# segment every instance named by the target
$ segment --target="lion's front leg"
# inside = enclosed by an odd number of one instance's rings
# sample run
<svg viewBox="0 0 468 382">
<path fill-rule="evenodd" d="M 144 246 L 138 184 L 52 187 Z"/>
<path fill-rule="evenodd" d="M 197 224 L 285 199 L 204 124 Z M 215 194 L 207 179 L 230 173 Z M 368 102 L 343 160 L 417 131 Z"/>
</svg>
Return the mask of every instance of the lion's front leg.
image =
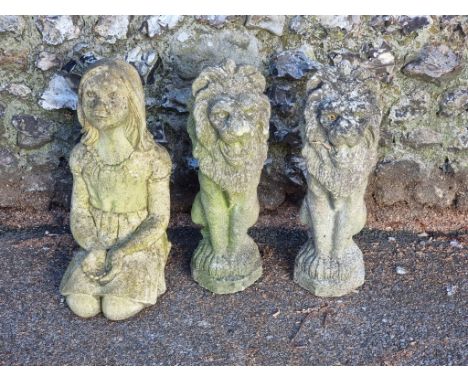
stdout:
<svg viewBox="0 0 468 382">
<path fill-rule="evenodd" d="M 229 247 L 230 251 L 235 252 L 244 245 L 252 240 L 247 233 L 248 229 L 257 221 L 260 209 L 256 191 L 256 189 L 247 189 L 244 193 L 230 194 L 228 195 L 229 203 Z"/>
<path fill-rule="evenodd" d="M 308 213 L 308 218 L 310 230 L 309 232 L 310 238 L 313 242 L 313 246 L 315 255 L 324 258 L 330 257 L 332 252 L 334 223 L 335 212 L 330 202 L 330 193 L 320 185 L 318 181 L 311 177 L 309 181 L 309 189 L 305 198 L 306 210 Z"/>
<path fill-rule="evenodd" d="M 336 211 L 333 236 L 333 252 L 335 257 L 341 257 L 344 252 L 354 244 L 352 236 L 361 231 L 365 224 L 366 218 L 366 209 L 363 197 L 363 190 L 358 189 L 349 196 L 335 201 L 334 203 Z"/>
<path fill-rule="evenodd" d="M 227 249 L 229 241 L 229 223 L 226 218 L 228 211 L 227 202 L 223 190 L 215 183 L 201 172 L 199 172 L 200 192 L 200 200 L 205 219 L 208 236 L 208 240 L 210 241 L 214 254 L 223 254 Z"/>
</svg>

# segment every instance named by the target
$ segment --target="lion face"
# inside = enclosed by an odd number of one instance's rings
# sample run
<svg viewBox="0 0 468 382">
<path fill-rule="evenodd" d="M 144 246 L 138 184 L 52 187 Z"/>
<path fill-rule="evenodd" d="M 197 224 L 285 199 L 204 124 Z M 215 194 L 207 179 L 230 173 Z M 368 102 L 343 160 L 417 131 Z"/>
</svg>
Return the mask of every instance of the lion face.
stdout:
<svg viewBox="0 0 468 382">
<path fill-rule="evenodd" d="M 215 100 L 209 109 L 208 114 L 209 119 L 213 126 L 218 132 L 222 140 L 227 144 L 235 142 L 245 137 L 245 135 L 253 136 L 256 125 L 255 117 L 257 110 L 256 104 L 252 104 L 252 100 L 247 97 L 235 98 L 227 97 Z"/>
<path fill-rule="evenodd" d="M 361 99 L 346 99 L 344 103 L 342 99 L 328 99 L 319 106 L 317 113 L 318 122 L 325 131 L 330 144 L 335 147 L 344 146 L 352 147 L 358 144 L 360 139 L 362 139 L 364 130 L 369 122 L 369 103 L 365 102 Z"/>
<path fill-rule="evenodd" d="M 199 160 L 200 170 L 226 190 L 241 192 L 260 175 L 267 152 L 267 144 L 269 125 L 270 107 L 268 99 L 263 93 L 265 86 L 265 80 L 255 67 L 247 66 L 236 66 L 233 61 L 227 61 L 223 66 L 205 69 L 195 81 L 193 85 L 194 103 L 190 121 L 188 127 L 188 131 L 193 143 L 193 154 Z"/>
<path fill-rule="evenodd" d="M 219 148 L 223 156 L 228 163 L 233 166 L 241 166 L 245 157 L 249 154 L 248 150 L 252 148 L 248 141 L 255 138 L 256 130 L 259 123 L 256 116 L 260 115 L 258 109 L 258 105 L 249 97 L 242 96 L 238 97 L 226 97 L 215 99 L 208 108 L 208 118 L 219 137 Z"/>
<path fill-rule="evenodd" d="M 319 102 L 314 104 L 315 109 L 311 112 L 316 115 L 312 120 L 308 120 L 307 130 L 306 128 L 307 143 L 314 144 L 317 138 L 317 134 L 316 130 L 321 130 L 322 137 L 329 147 L 329 152 L 331 160 L 337 165 L 346 165 L 361 160 L 359 152 L 367 145 L 371 144 L 370 139 L 374 140 L 373 133 L 376 127 L 372 125 L 374 119 L 373 115 L 376 111 L 369 99 L 362 95 L 358 96 L 331 93 Z M 353 154 L 358 156 L 352 159 Z"/>
</svg>

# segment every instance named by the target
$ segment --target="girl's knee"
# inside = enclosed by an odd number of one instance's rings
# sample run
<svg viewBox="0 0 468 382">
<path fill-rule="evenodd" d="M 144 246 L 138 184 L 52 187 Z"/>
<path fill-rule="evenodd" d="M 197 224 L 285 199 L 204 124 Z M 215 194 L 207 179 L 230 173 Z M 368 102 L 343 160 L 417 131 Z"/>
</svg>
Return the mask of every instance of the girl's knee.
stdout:
<svg viewBox="0 0 468 382">
<path fill-rule="evenodd" d="M 102 302 L 102 310 L 105 317 L 111 320 L 117 321 L 118 320 L 124 320 L 129 318 L 141 311 L 145 307 L 143 304 L 133 301 L 130 299 L 113 296 L 104 296 Z"/>
<path fill-rule="evenodd" d="M 91 295 L 81 294 L 71 294 L 66 297 L 67 304 L 72 311 L 77 315 L 83 318 L 89 318 L 94 316 L 101 312 L 101 308 L 100 299 Z"/>
</svg>

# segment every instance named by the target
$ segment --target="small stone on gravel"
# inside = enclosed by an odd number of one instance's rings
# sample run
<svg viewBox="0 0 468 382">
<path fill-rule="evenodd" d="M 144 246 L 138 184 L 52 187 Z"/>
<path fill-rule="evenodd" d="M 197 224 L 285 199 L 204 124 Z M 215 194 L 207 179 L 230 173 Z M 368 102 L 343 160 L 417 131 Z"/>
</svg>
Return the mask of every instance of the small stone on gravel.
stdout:
<svg viewBox="0 0 468 382">
<path fill-rule="evenodd" d="M 463 249 L 463 243 L 462 245 L 459 241 L 455 240 L 451 240 L 453 241 L 450 241 L 450 245 L 455 248 Z"/>
<path fill-rule="evenodd" d="M 447 296 L 452 296 L 457 292 L 458 288 L 456 285 L 448 285 L 446 289 L 447 291 Z"/>
<path fill-rule="evenodd" d="M 396 273 L 400 275 L 404 275 L 408 273 L 408 272 L 405 268 L 401 266 L 397 266 L 396 269 Z"/>
</svg>

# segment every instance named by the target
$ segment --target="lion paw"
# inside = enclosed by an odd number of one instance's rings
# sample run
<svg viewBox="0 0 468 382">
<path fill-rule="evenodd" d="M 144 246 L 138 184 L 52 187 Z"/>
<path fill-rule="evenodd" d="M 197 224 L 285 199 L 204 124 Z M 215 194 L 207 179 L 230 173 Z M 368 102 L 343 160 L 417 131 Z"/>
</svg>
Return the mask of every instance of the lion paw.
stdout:
<svg viewBox="0 0 468 382">
<path fill-rule="evenodd" d="M 299 269 L 313 279 L 318 280 L 345 280 L 349 276 L 345 266 L 343 267 L 340 260 L 321 253 L 316 253 L 312 240 L 309 240 L 301 249 L 296 259 L 296 268 Z"/>
</svg>

